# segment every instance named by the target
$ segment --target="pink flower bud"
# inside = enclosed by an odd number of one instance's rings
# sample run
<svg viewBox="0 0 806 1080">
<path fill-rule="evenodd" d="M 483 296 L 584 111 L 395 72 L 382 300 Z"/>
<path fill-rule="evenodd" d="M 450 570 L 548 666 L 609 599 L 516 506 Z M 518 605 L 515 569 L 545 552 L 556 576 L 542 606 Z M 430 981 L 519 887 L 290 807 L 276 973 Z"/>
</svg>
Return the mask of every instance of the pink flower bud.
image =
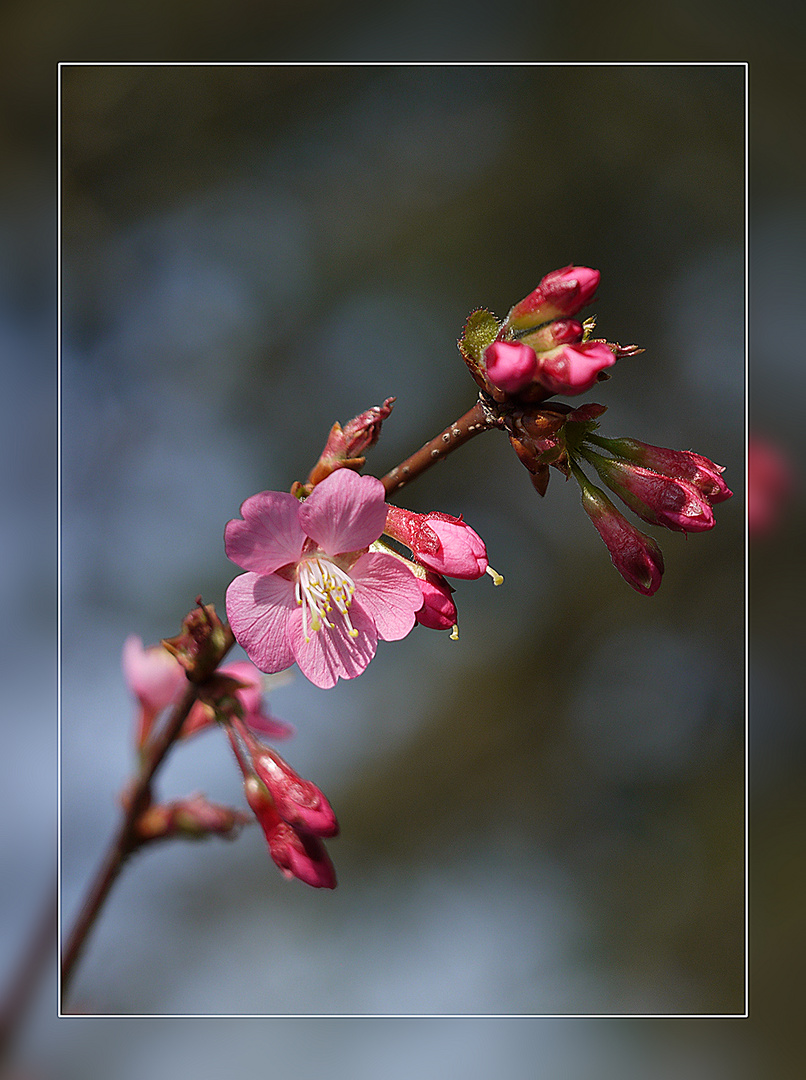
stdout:
<svg viewBox="0 0 806 1080">
<path fill-rule="evenodd" d="M 582 505 L 608 548 L 613 564 L 624 579 L 637 591 L 645 595 L 653 595 L 659 587 L 664 569 L 662 553 L 654 540 L 642 533 L 625 519 L 603 492 L 582 478 L 580 473 L 575 469 L 574 474 L 580 481 L 582 492 Z"/>
<path fill-rule="evenodd" d="M 171 703 L 186 683 L 184 670 L 175 657 L 161 645 L 143 649 L 142 641 L 137 635 L 131 635 L 125 640 L 122 656 L 123 671 L 129 689 L 134 693 L 141 705 L 158 712 Z"/>
<path fill-rule="evenodd" d="M 523 344 L 496 341 L 486 349 L 484 356 L 487 374 L 493 384 L 506 393 L 515 394 L 532 381 L 537 365 L 537 359 L 533 349 Z"/>
<path fill-rule="evenodd" d="M 388 507 L 385 533 L 409 547 L 417 560 L 425 567 L 439 574 L 462 579 L 475 579 L 487 572 L 488 566 L 486 547 L 478 534 L 461 519 L 437 512 L 431 512 L 425 515 L 390 506 Z"/>
<path fill-rule="evenodd" d="M 252 765 L 258 778 L 265 786 L 273 801 L 275 809 L 280 818 L 296 829 L 321 836 L 330 837 L 337 835 L 339 827 L 336 817 L 328 801 L 318 787 L 311 782 L 303 779 L 276 753 L 256 743 L 252 749 Z"/>
<path fill-rule="evenodd" d="M 290 824 L 280 818 L 271 795 L 256 776 L 247 776 L 244 784 L 246 799 L 264 833 L 271 857 L 286 878 L 296 878 L 313 887 L 332 889 L 336 887 L 336 877 L 334 868 L 320 839 L 312 834 L 298 831 Z"/>
<path fill-rule="evenodd" d="M 452 597 L 453 590 L 449 583 L 442 576 L 429 571 L 425 571 L 425 576 L 416 578 L 423 594 L 423 606 L 415 615 L 417 622 L 429 628 L 440 630 L 451 629 L 456 626 L 458 617 L 456 607 Z"/>
<path fill-rule="evenodd" d="M 714 526 L 715 521 L 709 500 L 692 483 L 658 473 L 635 464 L 617 459 L 608 459 L 583 448 L 583 452 L 604 481 L 633 512 L 646 521 L 675 531 L 696 532 L 708 530 Z"/>
<path fill-rule="evenodd" d="M 731 497 L 732 493 L 721 476 L 725 469 L 705 457 L 690 451 L 681 451 L 654 446 L 630 438 L 608 439 L 593 435 L 589 437 L 591 441 L 606 449 L 615 456 L 631 461 L 646 468 L 691 483 L 713 505 Z"/>
<path fill-rule="evenodd" d="M 229 807 L 210 802 L 204 795 L 199 793 L 187 798 L 163 804 L 152 804 L 138 817 L 135 828 L 139 839 L 143 842 L 166 838 L 179 834 L 192 838 L 202 838 L 214 834 L 233 839 L 243 825 L 249 820 L 248 816 Z"/>
<path fill-rule="evenodd" d="M 599 372 L 615 364 L 615 355 L 605 343 L 597 341 L 589 341 L 576 344 L 569 344 L 538 356 L 536 380 L 552 393 L 573 395 L 585 392 L 597 382 Z"/>
<path fill-rule="evenodd" d="M 318 837 L 297 831 L 287 823 L 281 821 L 267 839 L 271 857 L 286 878 L 290 879 L 295 878 L 314 888 L 335 889 L 337 884 L 335 870 L 324 846 Z"/>
<path fill-rule="evenodd" d="M 600 272 L 590 268 L 571 265 L 562 269 L 551 272 L 544 277 L 535 290 L 511 309 L 506 321 L 507 327 L 517 330 L 530 328 L 558 317 L 574 315 L 591 301 L 600 281 Z"/>
<path fill-rule="evenodd" d="M 325 447 L 308 478 L 308 485 L 315 486 L 338 468 L 344 467 L 360 469 L 365 462 L 364 452 L 376 444 L 379 438 L 383 422 L 391 413 L 396 398 L 388 398 L 382 406 L 375 406 L 349 421 L 343 428 L 337 421 L 332 427 Z"/>
</svg>

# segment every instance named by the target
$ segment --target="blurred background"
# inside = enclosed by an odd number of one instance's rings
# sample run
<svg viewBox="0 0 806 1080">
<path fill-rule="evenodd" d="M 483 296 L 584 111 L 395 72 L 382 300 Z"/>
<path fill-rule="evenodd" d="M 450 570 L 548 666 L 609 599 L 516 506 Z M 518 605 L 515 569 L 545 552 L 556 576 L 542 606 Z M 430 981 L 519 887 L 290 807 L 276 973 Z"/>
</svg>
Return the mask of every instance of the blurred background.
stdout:
<svg viewBox="0 0 806 1080">
<path fill-rule="evenodd" d="M 250 493 L 305 478 L 331 426 L 393 394 L 399 399 L 368 465 L 382 473 L 471 406 L 476 393 L 454 346 L 468 310 L 485 303 L 502 314 L 550 269 L 574 261 L 602 268 L 598 332 L 649 346 L 594 396 L 609 405 L 603 429 L 709 453 L 743 487 L 744 68 L 680 67 L 249 66 L 68 67 L 63 70 L 63 539 L 62 906 L 72 915 L 115 817 L 115 798 L 131 766 L 130 704 L 120 676 L 120 644 L 131 631 L 150 643 L 173 631 L 198 592 L 220 606 L 234 571 L 222 552 L 222 526 Z M 460 642 L 420 629 L 399 646 L 382 646 L 366 676 L 323 694 L 300 677 L 271 696 L 272 708 L 300 731 L 286 756 L 331 794 L 343 831 L 333 850 L 342 884 L 334 897 L 287 888 L 267 862 L 257 829 L 234 845 L 171 846 L 140 859 L 112 901 L 73 989 L 76 1008 L 103 1013 L 388 1013 L 743 1012 L 743 494 L 724 507 L 713 535 L 664 540 L 669 571 L 661 594 L 649 601 L 626 587 L 580 508 L 577 488 L 557 478 L 541 502 L 504 437 L 488 433 L 401 494 L 403 505 L 464 515 L 483 536 L 506 585 L 459 584 Z M 166 795 L 195 791 L 240 804 L 240 777 L 217 731 L 176 753 L 162 781 Z M 580 146 L 549 167 L 553 149 Z"/>
<path fill-rule="evenodd" d="M 222 554 L 221 531 L 246 495 L 305 476 L 331 426 L 394 393 L 398 400 L 367 470 L 382 473 L 470 405 L 475 393 L 453 344 L 469 310 L 483 304 L 502 314 L 549 270 L 575 260 L 603 271 L 596 311 L 602 335 L 648 349 L 586 398 L 607 404 L 604 432 L 699 450 L 725 465 L 736 498 L 718 508 L 718 528 L 703 537 L 660 536 L 668 571 L 656 598 L 638 597 L 615 573 L 572 488 L 556 476 L 541 501 L 503 438 L 486 434 L 405 491 L 405 506 L 462 513 L 483 536 L 506 585 L 459 584 L 460 642 L 423 630 L 384 648 L 363 677 L 326 695 L 298 677 L 272 693 L 272 709 L 299 729 L 285 756 L 332 797 L 343 833 L 331 846 L 341 886 L 326 896 L 280 880 L 255 829 L 231 845 L 213 841 L 146 852 L 124 875 L 91 941 L 73 990 L 73 1009 L 92 1014 L 740 1014 L 744 1012 L 744 69 L 740 66 L 281 67 L 69 67 L 62 71 L 63 437 L 62 906 L 69 925 L 116 818 L 116 797 L 131 768 L 131 706 L 120 672 L 120 646 L 129 632 L 151 642 L 175 631 L 198 591 L 220 606 L 234 570 Z M 776 1023 L 786 1030 L 785 974 L 796 966 L 793 849 L 798 835 L 802 738 L 791 667 L 799 643 L 782 620 L 797 591 L 775 598 L 782 566 L 797 584 L 799 503 L 793 495 L 778 527 L 759 540 L 758 611 L 766 621 L 754 657 L 754 758 L 760 878 L 755 905 L 777 913 L 756 934 L 755 966 L 769 1005 L 764 1025 L 475 1021 L 284 1021 L 227 1025 L 244 1068 L 262 1046 L 316 1069 L 337 1060 L 347 1075 L 484 1075 L 493 1061 L 516 1074 L 534 1057 L 582 1075 L 676 1068 L 709 1076 L 748 1071 Z M 30 529 L 8 529 L 8 623 L 50 641 L 53 535 L 52 368 L 23 361 L 52 342 L 52 281 L 40 275 L 54 217 L 46 165 L 50 98 L 20 62 L 5 73 L 22 104 L 8 120 L 15 213 L 7 216 L 3 331 L 10 355 L 9 488 Z M 8 644 L 12 752 L 2 774 L 9 804 L 28 811 L 6 840 L 2 958 L 11 967 L 49 882 L 53 806 L 52 664 L 17 631 Z M 801 277 L 802 195 L 775 158 L 788 84 L 767 84 L 754 176 L 753 281 L 760 298 L 752 355 L 765 366 L 753 417 L 797 465 L 799 432 L 782 431 L 771 387 L 796 387 L 803 374 L 781 332 Z M 54 1019 L 53 987 L 44 994 L 21 1058 L 46 1075 L 121 1075 L 187 1062 L 192 1037 L 200 1076 L 224 1067 L 219 1027 Z M 214 731 L 178 752 L 161 779 L 166 798 L 202 789 L 215 800 L 239 802 L 238 774 Z M 512 4 L 486 37 L 474 8 L 452 44 L 466 59 L 539 53 L 554 26 Z M 351 57 L 424 50 L 426 17 L 413 12 L 406 25 L 357 5 Z M 281 13 L 266 53 L 309 57 L 347 43 L 347 31 L 311 4 L 312 38 Z M 27 21 L 20 8 L 9 26 L 20 56 L 46 25 L 62 59 L 103 49 L 103 28 Z M 167 32 L 171 57 L 205 50 L 198 22 L 188 38 Z M 216 47 L 240 57 L 256 47 L 228 25 Z M 37 798 L 21 759 L 38 762 Z M 136 31 L 121 55 L 143 54 Z"/>
</svg>

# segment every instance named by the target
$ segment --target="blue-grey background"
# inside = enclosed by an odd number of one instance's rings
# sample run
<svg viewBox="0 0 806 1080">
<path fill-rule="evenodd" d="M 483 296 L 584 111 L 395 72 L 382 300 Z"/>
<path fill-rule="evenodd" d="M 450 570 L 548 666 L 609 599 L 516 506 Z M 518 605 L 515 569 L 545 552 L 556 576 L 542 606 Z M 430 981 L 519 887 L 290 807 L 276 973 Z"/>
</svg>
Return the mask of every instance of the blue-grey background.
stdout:
<svg viewBox="0 0 806 1080">
<path fill-rule="evenodd" d="M 65 620 L 65 712 L 76 731 L 64 761 L 91 763 L 93 777 L 65 784 L 65 912 L 76 902 L 113 820 L 115 794 L 127 770 L 128 704 L 118 671 L 119 635 L 134 630 L 154 639 L 172 630 L 192 591 L 221 598 L 231 570 L 220 552 L 220 528 L 244 494 L 307 469 L 316 437 L 295 435 L 285 403 L 264 423 L 244 410 L 265 411 L 269 377 L 283 394 L 302 368 L 317 375 L 304 407 L 320 430 L 390 392 L 399 402 L 372 463 L 380 471 L 452 416 L 430 411 L 421 371 L 447 408 L 464 409 L 473 391 L 451 346 L 468 308 L 483 302 L 502 311 L 546 270 L 573 259 L 600 266 L 606 278 L 596 309 L 604 333 L 649 347 L 601 391 L 612 430 L 697 448 L 728 464 L 737 494 L 708 538 L 662 537 L 670 573 L 654 601 L 634 596 L 611 569 L 604 549 L 557 477 L 541 504 L 517 463 L 490 434 L 410 489 L 422 508 L 462 509 L 485 535 L 508 584 L 461 586 L 462 642 L 428 634 L 414 661 L 439 673 L 447 706 L 390 708 L 408 690 L 406 646 L 387 647 L 361 679 L 326 697 L 297 681 L 274 694 L 274 708 L 301 728 L 288 755 L 333 795 L 346 833 L 333 847 L 342 883 L 328 910 L 275 879 L 254 832 L 229 845 L 150 853 L 132 867 L 88 952 L 76 1008 L 164 1009 L 169 998 L 216 994 L 203 967 L 215 961 L 230 995 L 281 994 L 292 1007 L 309 1007 L 311 993 L 343 999 L 380 990 L 460 996 L 496 997 L 495 1009 L 592 1007 L 656 1008 L 664 980 L 670 1009 L 692 988 L 737 999 L 736 920 L 741 848 L 730 847 L 741 800 L 741 707 L 729 678 L 702 712 L 644 726 L 642 716 L 675 712 L 650 677 L 633 686 L 627 714 L 605 691 L 632 655 L 652 674 L 663 657 L 680 692 L 701 685 L 734 629 L 699 616 L 736 592 L 700 592 L 692 615 L 689 579 L 702 568 L 735 566 L 741 544 L 740 419 L 731 364 L 741 352 L 741 75 L 666 72 L 666 94 L 632 72 L 613 106 L 592 76 L 558 89 L 551 68 L 537 73 L 531 108 L 487 127 L 488 144 L 444 155 L 415 200 L 433 207 L 407 230 L 399 212 L 420 143 L 386 137 L 386 199 L 358 239 L 333 191 L 355 184 L 355 132 L 309 121 L 310 159 L 295 158 L 260 131 L 246 150 L 250 113 L 216 91 L 194 152 L 186 95 L 156 109 L 146 91 L 84 93 L 83 127 L 97 130 L 71 168 L 84 178 L 66 193 L 72 327 L 64 345 L 76 378 L 64 398 L 86 429 L 78 440 L 65 433 L 65 611 L 77 617 L 91 597 L 94 632 Z M 123 1075 L 191 1066 L 199 1076 L 262 1063 L 352 1075 L 485 1075 L 493 1063 L 510 1073 L 646 1075 L 646 1067 L 732 1077 L 753 1066 L 748 1047 L 776 1053 L 779 1076 L 788 1046 L 786 974 L 797 970 L 797 877 L 790 859 L 798 829 L 799 712 L 789 676 L 799 640 L 784 628 L 798 590 L 776 601 L 781 575 L 798 585 L 797 538 L 791 526 L 766 547 L 759 571 L 765 680 L 757 701 L 757 907 L 777 915 L 757 932 L 755 1016 L 750 1024 L 645 1025 L 534 1021 L 278 1021 L 235 1023 L 53 1020 L 52 986 L 22 1052 L 45 1075 Z M 47 369 L 25 361 L 49 343 L 48 280 L 37 277 L 48 234 L 47 69 L 41 58 L 58 38 L 64 56 L 109 51 L 115 28 L 101 20 L 65 21 L 46 5 L 50 36 L 37 54 L 39 23 L 17 14 L 8 37 L 17 50 L 3 74 L 18 90 L 10 131 L 16 211 L 6 222 L 3 334 L 16 357 L 5 432 L 15 461 L 8 488 L 32 529 L 7 528 L 7 698 L 12 723 L 3 777 L 9 805 L 26 809 L 4 833 L 3 956 L 10 966 L 47 884 L 52 847 L 52 668 L 41 660 L 50 643 L 52 402 Z M 798 430 L 781 422 L 780 391 L 798 387 L 797 349 L 785 333 L 798 278 L 803 223 L 796 140 L 783 149 L 795 76 L 784 63 L 792 18 L 781 9 L 775 67 L 762 58 L 755 110 L 753 270 L 760 303 L 752 337 L 765 374 L 753 384 L 755 415 L 797 452 Z M 559 34 L 557 12 L 502 19 L 483 33 L 474 8 L 451 41 L 468 56 L 539 55 L 562 40 L 554 55 L 639 54 L 642 20 L 591 14 L 575 40 Z M 310 56 L 350 40 L 350 54 L 439 53 L 434 16 L 402 22 L 364 10 L 358 34 L 326 17 L 300 31 L 277 14 L 270 52 Z M 706 54 L 709 39 L 734 58 L 743 54 L 739 25 L 681 7 L 668 17 L 663 53 Z M 208 228 L 210 216 L 266 222 L 267 184 L 251 202 L 225 177 L 239 153 L 274 176 L 273 242 L 285 269 L 275 276 L 252 226 Z M 233 792 L 235 771 L 213 736 L 166 777 L 166 791 Z M 261 305 L 246 404 L 230 368 L 246 334 L 245 264 Z M 352 94 L 323 92 L 322 110 L 356 102 L 386 130 L 378 72 L 364 72 Z M 172 56 L 205 51 L 211 11 L 166 33 Z M 487 109 L 517 98 L 500 73 L 474 84 Z M 491 727 L 481 706 L 488 688 L 516 684 L 522 693 L 508 720 L 498 692 Z M 129 385 L 151 367 L 173 320 L 173 353 L 164 348 L 158 394 Z M 337 356 L 393 370 L 394 383 L 332 370 Z M 195 516 L 189 537 L 171 531 L 224 486 L 231 508 Z M 474 194 L 460 215 L 435 178 L 450 172 Z M 216 26 L 217 50 L 253 54 L 230 19 Z M 312 190 L 313 158 L 337 173 L 339 138 L 347 161 L 323 193 Z M 93 494 L 104 455 L 120 473 L 128 444 L 128 474 Z M 189 357 L 204 377 L 192 391 L 195 428 L 183 417 Z M 154 25 L 141 20 L 120 55 L 141 55 Z M 190 179 L 162 166 L 170 152 L 207 179 L 194 192 Z M 696 649 L 680 654 L 680 612 L 701 631 Z M 221 422 L 223 392 L 234 415 L 226 446 L 207 436 Z M 136 492 L 157 475 L 165 486 L 142 494 L 150 521 L 138 524 Z M 101 544 L 91 518 L 103 500 L 111 542 Z M 108 118 L 127 96 L 142 105 L 125 121 Z M 189 249 L 204 249 L 207 273 L 188 273 Z M 303 303 L 305 229 L 315 264 Z M 159 532 L 162 559 L 135 568 Z M 140 331 L 124 333 L 124 311 L 139 309 Z M 718 857 L 692 874 L 698 844 Z M 710 198 L 718 160 L 731 179 Z M 350 209 L 370 218 L 374 203 L 364 193 Z M 216 155 L 216 123 L 235 129 Z M 700 920 L 701 933 L 686 950 L 678 941 Z M 473 701 L 453 722 L 448 712 L 460 696 Z M 182 478 L 182 499 L 170 506 L 173 473 Z M 288 435 L 268 453 L 268 427 Z M 163 275 L 143 273 L 151 249 Z M 442 115 L 456 116 L 442 80 Z M 635 631 L 622 648 L 612 624 Z M 685 906 L 698 890 L 715 905 Z M 404 968 L 429 976 L 405 987 Z M 296 110 L 276 105 L 288 130 Z M 547 207 L 523 194 L 549 191 Z M 137 403 L 122 417 L 125 393 Z"/>
<path fill-rule="evenodd" d="M 599 332 L 648 347 L 592 396 L 608 405 L 605 430 L 703 451 L 725 465 L 738 496 L 719 511 L 720 527 L 706 537 L 666 536 L 667 582 L 652 601 L 633 593 L 616 574 L 571 485 L 556 478 L 541 502 L 504 438 L 489 433 L 401 494 L 403 505 L 464 515 L 483 536 L 506 585 L 495 590 L 488 579 L 459 585 L 460 642 L 420 629 L 400 645 L 383 645 L 366 675 L 325 694 L 298 677 L 272 694 L 272 707 L 300 730 L 287 756 L 331 795 L 343 832 L 331 848 L 342 883 L 334 896 L 285 885 L 268 862 L 257 829 L 234 844 L 174 845 L 142 856 L 115 891 L 73 989 L 73 1007 L 100 1013 L 740 1013 L 744 1010 L 743 799 L 744 68 L 733 67 L 250 66 L 72 67 L 62 69 L 63 259 L 63 518 L 62 909 L 68 925 L 115 816 L 115 798 L 131 765 L 131 708 L 120 675 L 120 643 L 133 631 L 149 643 L 174 632 L 197 592 L 220 606 L 234 571 L 221 548 L 222 526 L 249 493 L 304 478 L 331 426 L 394 393 L 399 401 L 367 466 L 381 474 L 471 405 L 476 393 L 454 346 L 467 312 L 484 303 L 502 314 L 548 270 L 572 261 L 600 267 Z M 223 739 L 215 732 L 174 754 L 159 787 L 174 796 L 200 789 L 215 799 L 240 803 L 240 780 Z"/>
</svg>

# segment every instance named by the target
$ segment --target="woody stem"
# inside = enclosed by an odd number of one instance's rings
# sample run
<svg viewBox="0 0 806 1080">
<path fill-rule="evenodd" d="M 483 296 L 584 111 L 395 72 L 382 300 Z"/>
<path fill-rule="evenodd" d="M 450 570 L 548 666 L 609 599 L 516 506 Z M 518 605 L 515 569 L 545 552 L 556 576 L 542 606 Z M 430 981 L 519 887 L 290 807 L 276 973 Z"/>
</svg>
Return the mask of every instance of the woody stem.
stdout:
<svg viewBox="0 0 806 1080">
<path fill-rule="evenodd" d="M 184 693 L 174 706 L 158 734 L 149 745 L 143 757 L 140 770 L 133 785 L 129 790 L 125 809 L 116 834 L 110 844 L 86 896 L 63 952 L 61 978 L 61 992 L 63 1001 L 87 937 L 128 857 L 136 850 L 140 843 L 137 833 L 137 820 L 149 804 L 153 779 L 179 735 L 183 724 L 198 696 L 200 682 L 189 682 Z M 231 631 L 227 626 L 218 656 L 210 661 L 212 672 L 235 642 Z"/>
<path fill-rule="evenodd" d="M 380 479 L 388 495 L 403 487 L 472 438 L 484 431 L 500 426 L 500 421 L 494 417 L 480 398 L 470 410 Z"/>
</svg>

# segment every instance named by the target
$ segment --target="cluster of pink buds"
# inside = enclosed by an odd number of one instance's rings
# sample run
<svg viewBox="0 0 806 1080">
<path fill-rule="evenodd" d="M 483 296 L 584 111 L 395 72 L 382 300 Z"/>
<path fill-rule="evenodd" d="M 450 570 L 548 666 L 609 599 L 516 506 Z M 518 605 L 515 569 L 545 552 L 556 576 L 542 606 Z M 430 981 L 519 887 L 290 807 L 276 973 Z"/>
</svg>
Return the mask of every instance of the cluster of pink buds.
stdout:
<svg viewBox="0 0 806 1080">
<path fill-rule="evenodd" d="M 505 431 L 540 496 L 545 494 L 552 466 L 580 484 L 583 505 L 609 549 L 615 567 L 636 590 L 650 596 L 659 588 L 664 563 L 658 545 L 624 518 L 603 491 L 592 484 L 581 469 L 583 462 L 593 467 L 604 484 L 643 521 L 675 531 L 700 532 L 714 527 L 713 506 L 732 495 L 721 475 L 724 469 L 700 454 L 657 447 L 631 439 L 606 439 L 594 434 L 605 407 L 591 402 L 578 408 L 546 400 L 555 394 L 578 395 L 609 376 L 607 371 L 619 357 L 636 355 L 644 350 L 590 337 L 595 321 L 578 322 L 573 316 L 592 300 L 601 279 L 598 270 L 573 265 L 546 275 L 534 291 L 513 307 L 502 323 L 490 312 L 477 310 L 469 318 L 458 347 L 481 391 L 486 410 Z"/>
<path fill-rule="evenodd" d="M 639 351 L 635 346 L 625 346 L 590 337 L 596 321 L 591 318 L 582 323 L 572 317 L 591 302 L 600 282 L 600 271 L 572 265 L 546 275 L 532 292 L 512 308 L 501 324 L 488 312 L 473 312 L 459 346 L 476 381 L 493 400 L 500 402 L 516 398 L 526 402 L 537 402 L 555 394 L 575 395 L 585 392 L 607 376 L 607 371 L 620 356 L 633 355 Z"/>
</svg>

